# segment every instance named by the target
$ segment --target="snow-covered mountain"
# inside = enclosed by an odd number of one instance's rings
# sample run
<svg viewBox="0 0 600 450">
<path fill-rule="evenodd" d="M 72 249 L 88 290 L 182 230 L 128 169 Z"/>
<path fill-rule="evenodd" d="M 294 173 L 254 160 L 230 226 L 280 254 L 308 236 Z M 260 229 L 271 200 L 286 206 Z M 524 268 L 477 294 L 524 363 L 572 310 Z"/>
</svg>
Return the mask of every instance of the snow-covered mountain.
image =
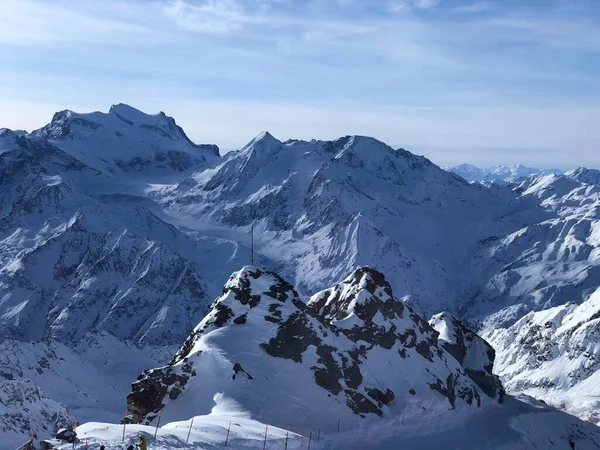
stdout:
<svg viewBox="0 0 600 450">
<path fill-rule="evenodd" d="M 48 125 L 31 133 L 31 137 L 40 137 L 58 145 L 68 154 L 100 172 L 129 172 L 142 171 L 149 172 L 170 170 L 182 172 L 208 164 L 219 158 L 219 148 L 214 145 L 195 145 L 173 119 L 162 112 L 151 116 L 122 103 L 111 107 L 108 113 L 97 112 L 82 114 L 67 110 L 56 113 Z"/>
<path fill-rule="evenodd" d="M 531 176 L 548 175 L 552 174 L 557 175 L 564 173 L 561 169 L 541 169 L 533 168 L 518 164 L 510 166 L 499 165 L 482 168 L 467 164 L 459 164 L 461 165 L 447 167 L 446 170 L 455 173 L 470 182 L 491 183 L 511 183 Z"/>
<path fill-rule="evenodd" d="M 590 169 L 582 167 L 575 169 L 571 170 L 565 173 L 565 175 L 582 183 L 593 185 L 600 186 L 600 170 L 594 169 Z"/>
<path fill-rule="evenodd" d="M 559 408 L 566 409 L 598 424 L 600 420 L 600 288 L 581 304 L 569 303 L 544 310 L 527 314 L 511 327 L 490 333 L 489 339 L 496 347 L 500 356 L 496 362 L 495 369 L 505 382 L 509 391 L 516 392 L 525 392 Z"/>
<path fill-rule="evenodd" d="M 431 326 L 453 327 L 462 338 L 439 345 L 461 363 L 463 372 L 474 371 L 493 384 L 494 377 L 480 358 L 488 349 L 470 335 L 472 329 L 490 338 L 500 362 L 521 355 L 520 341 L 507 338 L 522 319 L 560 306 L 585 304 L 600 285 L 600 198 L 594 170 L 581 168 L 564 175 L 535 175 L 511 184 L 472 184 L 403 149 L 394 149 L 370 137 L 348 136 L 332 141 L 280 141 L 265 131 L 240 150 L 220 158 L 216 146 L 193 144 L 173 119 L 163 114 L 148 115 L 125 105 L 116 105 L 107 113 L 80 114 L 69 111 L 57 113 L 50 124 L 32 133 L 0 129 L 0 339 L 16 348 L 41 339 L 70 348 L 97 332 L 107 344 L 113 339 L 134 347 L 170 348 L 184 341 L 209 310 L 231 273 L 250 262 L 250 229 L 254 229 L 255 264 L 278 273 L 295 287 L 299 298 L 306 299 L 343 281 L 357 267 L 370 266 L 384 274 L 394 294 L 424 318 L 445 311 Z M 511 393 L 528 392 L 545 396 L 525 383 L 511 383 L 511 377 L 531 376 L 526 370 L 498 367 L 497 371 Z M 586 418 L 598 413 L 598 404 L 577 401 L 582 393 L 557 382 L 560 390 L 575 396 L 564 407 Z M 39 379 L 33 382 L 53 400 L 74 409 Z M 309 315 L 310 321 L 328 331 L 335 325 Z M 569 360 L 573 370 L 586 370 L 584 358 Z M 119 386 L 128 385 L 132 372 L 117 374 Z M 92 385 L 79 389 L 91 398 L 99 395 Z M 452 315 L 468 323 L 464 329 L 453 325 Z M 583 353 L 595 351 L 591 341 L 585 341 Z M 470 356 L 454 347 L 461 341 Z M 103 363 L 92 361 L 90 370 Z M 10 358 L 21 361 L 18 351 Z M 557 345 L 559 354 L 569 351 Z M 153 363 L 139 369 L 159 366 Z"/>
<path fill-rule="evenodd" d="M 303 302 L 291 285 L 275 274 L 246 266 L 230 278 L 221 297 L 214 302 L 211 311 L 197 327 L 167 366 L 146 371 L 133 384 L 128 400 L 128 409 L 145 422 L 174 421 L 160 430 L 174 442 L 182 439 L 184 430 L 193 430 L 192 416 L 204 433 L 199 442 L 223 442 L 223 432 L 228 418 L 251 431 L 241 448 L 259 440 L 250 417 L 273 426 L 271 438 L 265 426 L 264 445 L 269 441 L 269 447 L 303 448 L 317 433 L 324 442 L 312 441 L 314 448 L 374 449 L 401 448 L 439 449 L 449 442 L 461 448 L 593 448 L 600 443 L 600 430 L 528 399 L 505 399 L 500 381 L 490 373 L 495 353 L 485 341 L 447 313 L 437 315 L 431 321 L 439 333 L 417 314 L 395 298 L 383 275 L 372 269 L 360 268 L 338 285 L 316 294 L 307 302 Z M 281 431 L 285 426 L 293 431 L 291 437 Z"/>
<path fill-rule="evenodd" d="M 477 409 L 486 401 L 473 381 L 454 358 L 438 345 L 436 332 L 416 313 L 395 298 L 383 275 L 371 269 L 360 268 L 334 288 L 315 294 L 307 303 L 301 300 L 291 285 L 275 274 L 247 266 L 230 277 L 221 296 L 214 302 L 208 315 L 203 319 L 167 366 L 147 371 L 138 378 L 128 399 L 129 411 L 149 421 L 161 410 L 164 421 L 181 421 L 195 415 L 208 414 L 215 405 L 215 396 L 223 392 L 222 402 L 233 402 L 259 420 L 283 428 L 289 425 L 295 432 L 321 427 L 333 429 L 339 421 L 343 430 L 357 426 L 363 418 L 400 416 L 407 406 L 409 410 L 426 405 L 431 410 Z M 492 387 L 490 394 L 494 398 L 498 392 Z"/>
</svg>

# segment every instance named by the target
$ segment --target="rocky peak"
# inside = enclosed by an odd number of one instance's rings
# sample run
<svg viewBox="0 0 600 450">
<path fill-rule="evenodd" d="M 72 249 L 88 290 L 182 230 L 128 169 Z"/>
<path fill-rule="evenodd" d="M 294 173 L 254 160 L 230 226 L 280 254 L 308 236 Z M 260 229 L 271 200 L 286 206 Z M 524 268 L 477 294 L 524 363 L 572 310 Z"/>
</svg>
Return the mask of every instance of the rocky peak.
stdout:
<svg viewBox="0 0 600 450">
<path fill-rule="evenodd" d="M 579 168 L 566 172 L 565 176 L 576 180 L 582 183 L 600 186 L 600 170 L 596 169 L 590 169 L 583 167 L 579 167 Z"/>
<path fill-rule="evenodd" d="M 277 139 L 267 131 L 263 131 L 258 135 L 243 148 L 241 152 L 250 155 L 255 155 L 260 159 L 272 157 L 274 155 L 285 148 L 282 142 Z"/>
<path fill-rule="evenodd" d="M 471 330 L 457 318 L 445 311 L 432 317 L 429 323 L 439 334 L 439 340 L 445 350 L 449 353 L 462 365 L 466 372 L 489 397 L 499 397 L 499 402 L 503 399 L 504 391 L 500 379 L 492 373 L 496 353 L 490 344 Z"/>
<path fill-rule="evenodd" d="M 458 363 L 438 345 L 436 332 L 412 310 L 395 299 L 383 275 L 370 268 L 359 268 L 342 283 L 314 296 L 307 305 L 301 301 L 293 287 L 275 273 L 251 267 L 245 267 L 232 275 L 225 285 L 223 293 L 212 305 L 210 310 L 167 366 L 144 372 L 133 385 L 128 400 L 129 410 L 144 420 L 151 421 L 160 409 L 171 420 L 183 420 L 187 414 L 210 410 L 215 393 L 224 392 L 263 421 L 303 427 L 310 421 L 332 421 L 343 415 L 348 427 L 360 418 L 389 415 L 401 412 L 407 396 L 414 395 L 448 404 L 453 408 L 462 405 L 478 406 L 482 401 L 477 389 Z M 280 403 L 285 402 L 288 406 L 283 412 Z"/>
<path fill-rule="evenodd" d="M 368 267 L 364 267 L 355 270 L 353 274 L 334 287 L 314 295 L 309 302 L 309 306 L 325 319 L 340 326 L 342 322 L 355 316 L 364 323 L 367 321 L 371 322 L 378 311 L 387 317 L 402 316 L 404 306 L 392 298 L 392 291 L 383 274 L 374 269 Z M 383 310 L 389 309 L 390 314 Z"/>
</svg>

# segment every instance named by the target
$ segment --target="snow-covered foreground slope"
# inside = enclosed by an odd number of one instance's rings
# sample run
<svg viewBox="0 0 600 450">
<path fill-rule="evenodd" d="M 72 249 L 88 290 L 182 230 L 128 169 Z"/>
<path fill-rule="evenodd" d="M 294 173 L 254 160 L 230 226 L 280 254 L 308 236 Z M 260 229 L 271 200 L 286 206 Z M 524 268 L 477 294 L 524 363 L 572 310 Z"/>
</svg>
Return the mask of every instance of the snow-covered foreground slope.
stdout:
<svg viewBox="0 0 600 450">
<path fill-rule="evenodd" d="M 310 448 L 317 450 L 350 450 L 354 449 L 375 450 L 436 450 L 448 448 L 466 450 L 596 450 L 600 445 L 600 428 L 526 397 L 514 398 L 508 397 L 504 405 L 488 405 L 479 414 L 468 416 L 458 415 L 452 416 L 446 411 L 439 414 L 430 414 L 421 411 L 391 420 L 383 419 L 376 424 L 340 432 L 333 430 L 309 430 L 307 434 L 298 434 L 253 420 L 243 413 L 232 410 L 220 410 L 216 408 L 209 414 L 185 421 L 166 424 L 158 428 L 139 425 L 126 425 L 123 439 L 124 426 L 120 425 L 91 422 L 78 427 L 78 436 L 84 440 L 73 448 L 84 450 L 86 438 L 90 449 L 97 449 L 104 444 L 108 450 L 122 449 L 128 445 L 137 443 L 137 436 L 141 433 L 145 435 L 152 450 L 175 450 L 196 449 L 211 450 L 224 447 L 227 439 L 227 448 L 238 450 L 247 449 L 284 449 L 287 441 L 287 449 L 307 449 L 310 441 Z M 67 444 L 56 448 L 69 450 L 74 446 Z"/>
</svg>

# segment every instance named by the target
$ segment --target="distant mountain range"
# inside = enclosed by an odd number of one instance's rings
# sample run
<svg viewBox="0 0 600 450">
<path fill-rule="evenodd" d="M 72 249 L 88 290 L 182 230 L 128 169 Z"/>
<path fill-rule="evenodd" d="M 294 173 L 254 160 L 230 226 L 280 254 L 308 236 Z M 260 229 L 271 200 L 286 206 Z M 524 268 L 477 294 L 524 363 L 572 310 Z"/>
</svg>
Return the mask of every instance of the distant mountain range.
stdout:
<svg viewBox="0 0 600 450">
<path fill-rule="evenodd" d="M 485 168 L 481 168 L 466 163 L 454 166 L 444 168 L 458 175 L 470 182 L 497 183 L 510 183 L 534 175 L 559 175 L 565 172 L 558 169 L 540 169 L 528 167 L 518 164 L 511 166 L 498 165 Z"/>
</svg>

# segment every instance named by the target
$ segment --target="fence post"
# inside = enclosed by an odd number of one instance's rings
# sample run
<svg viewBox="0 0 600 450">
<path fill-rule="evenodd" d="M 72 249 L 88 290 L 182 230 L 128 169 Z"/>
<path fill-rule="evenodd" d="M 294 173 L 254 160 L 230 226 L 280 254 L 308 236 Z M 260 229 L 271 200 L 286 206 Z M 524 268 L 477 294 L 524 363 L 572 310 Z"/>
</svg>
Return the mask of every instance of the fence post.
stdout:
<svg viewBox="0 0 600 450">
<path fill-rule="evenodd" d="M 318 441 L 320 440 L 321 428 L 318 429 L 317 441 Z"/>
<path fill-rule="evenodd" d="M 156 427 L 154 436 L 154 440 L 156 440 L 157 433 L 159 426 L 162 414 L 162 409 L 159 413 L 159 414 Z"/>
<path fill-rule="evenodd" d="M 73 430 L 76 434 L 77 423 L 77 420 L 75 418 L 73 426 Z M 75 441 L 73 441 L 72 449 L 73 448 L 74 450 L 75 446 Z"/>
<path fill-rule="evenodd" d="M 337 429 L 338 434 L 340 430 L 340 425 L 341 417 L 338 418 Z"/>
<path fill-rule="evenodd" d="M 229 423 L 226 437 L 225 446 L 226 447 L 227 447 L 229 434 L 230 434 L 231 421 L 229 421 Z"/>
<path fill-rule="evenodd" d="M 127 406 L 124 412 L 123 427 L 123 433 L 122 442 L 126 441 L 125 440 L 125 430 L 126 424 L 127 410 Z"/>
<path fill-rule="evenodd" d="M 286 432 L 286 436 L 285 441 L 284 450 L 287 450 L 288 446 L 289 429 L 289 426 L 288 429 Z"/>
<path fill-rule="evenodd" d="M 263 450 L 267 449 L 266 448 L 267 437 L 268 429 L 268 424 L 266 424 L 265 435 L 263 447 Z"/>
<path fill-rule="evenodd" d="M 189 439 L 194 420 L 195 417 L 192 417 L 191 423 L 189 428 L 188 433 L 186 440 L 186 444 L 188 444 Z"/>
<path fill-rule="evenodd" d="M 309 439 L 308 446 L 308 450 L 310 450 L 311 443 L 312 437 L 312 429 L 310 430 Z"/>
</svg>

